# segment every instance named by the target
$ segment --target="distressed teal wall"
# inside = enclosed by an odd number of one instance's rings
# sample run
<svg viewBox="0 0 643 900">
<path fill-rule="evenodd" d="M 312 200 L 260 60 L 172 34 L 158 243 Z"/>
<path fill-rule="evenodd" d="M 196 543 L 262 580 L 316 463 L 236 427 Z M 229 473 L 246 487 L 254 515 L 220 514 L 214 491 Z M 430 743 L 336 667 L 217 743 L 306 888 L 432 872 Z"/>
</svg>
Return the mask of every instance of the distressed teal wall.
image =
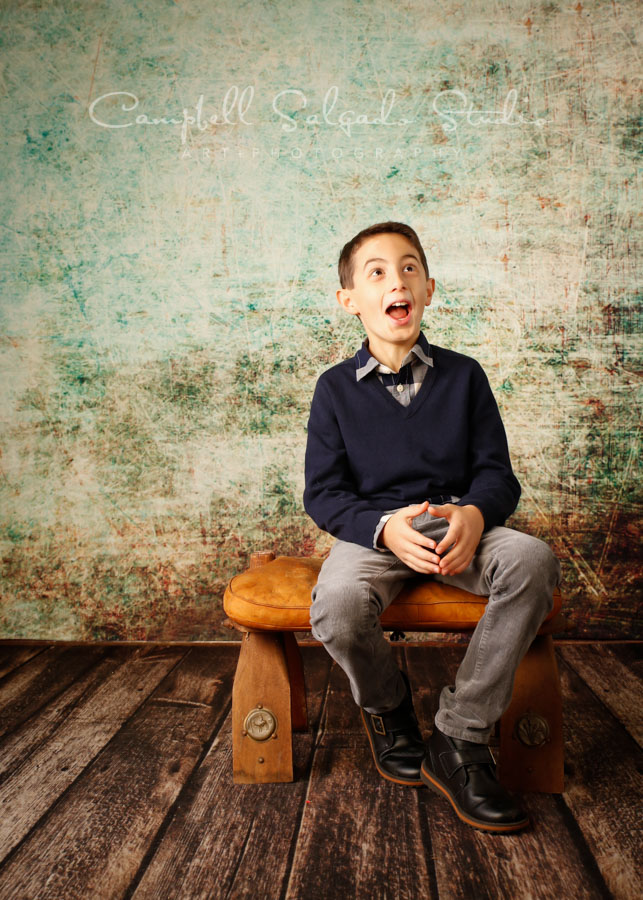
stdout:
<svg viewBox="0 0 643 900">
<path fill-rule="evenodd" d="M 322 555 L 331 543 L 306 517 L 301 502 L 307 409 L 318 372 L 355 351 L 361 340 L 357 324 L 334 304 L 337 251 L 357 229 L 389 217 L 409 222 L 420 232 L 438 288 L 424 320 L 429 340 L 474 355 L 485 366 L 502 409 L 524 497 L 511 522 L 551 541 L 562 560 L 575 635 L 614 636 L 636 633 L 638 430 L 640 308 L 636 265 L 641 253 L 639 4 L 635 2 L 363 2 L 51 2 L 2 4 L 2 383 L 1 404 L 2 596 L 0 636 L 40 638 L 228 637 L 219 607 L 224 583 L 255 548 Z"/>
</svg>

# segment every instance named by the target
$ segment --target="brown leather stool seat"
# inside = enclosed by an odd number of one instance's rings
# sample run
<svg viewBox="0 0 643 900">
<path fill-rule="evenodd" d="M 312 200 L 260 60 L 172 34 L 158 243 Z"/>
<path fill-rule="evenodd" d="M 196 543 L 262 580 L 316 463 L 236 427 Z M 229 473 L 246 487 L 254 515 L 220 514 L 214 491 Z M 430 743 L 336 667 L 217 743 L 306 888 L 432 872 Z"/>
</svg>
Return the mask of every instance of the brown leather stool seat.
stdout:
<svg viewBox="0 0 643 900">
<path fill-rule="evenodd" d="M 239 783 L 292 781 L 292 730 L 307 729 L 306 698 L 300 652 L 293 632 L 311 631 L 309 616 L 311 596 L 323 559 L 275 556 L 271 553 L 253 554 L 250 569 L 232 578 L 224 594 L 224 607 L 231 623 L 244 633 L 233 691 L 233 758 L 234 780 Z M 551 634 L 565 630 L 566 622 L 560 614 L 562 599 L 558 590 L 554 593 L 554 606 L 517 671 L 511 705 L 501 719 L 498 776 L 508 788 L 559 792 L 563 790 L 562 709 L 559 681 Z M 408 582 L 380 619 L 384 631 L 472 632 L 484 612 L 488 599 L 420 576 Z"/>
<path fill-rule="evenodd" d="M 253 630 L 278 631 L 311 631 L 309 617 L 312 590 L 316 583 L 323 560 L 319 558 L 295 558 L 280 556 L 266 564 L 233 577 L 224 595 L 224 608 L 231 621 Z M 420 577 L 410 581 L 381 616 L 380 621 L 384 630 L 451 632 L 474 630 L 485 609 L 488 597 L 474 595 L 461 589 Z M 550 623 L 560 612 L 563 599 L 557 591 L 554 595 L 554 608 L 545 621 Z"/>
</svg>

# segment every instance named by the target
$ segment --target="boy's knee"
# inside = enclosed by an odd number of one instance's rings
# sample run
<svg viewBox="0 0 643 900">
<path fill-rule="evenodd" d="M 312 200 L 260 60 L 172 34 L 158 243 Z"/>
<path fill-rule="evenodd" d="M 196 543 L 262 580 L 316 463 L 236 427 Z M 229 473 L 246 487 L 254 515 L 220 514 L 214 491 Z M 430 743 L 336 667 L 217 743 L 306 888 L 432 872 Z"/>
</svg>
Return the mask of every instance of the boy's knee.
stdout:
<svg viewBox="0 0 643 900">
<path fill-rule="evenodd" d="M 559 561 L 549 546 L 544 541 L 531 536 L 529 545 L 525 551 L 525 560 L 532 572 L 540 577 L 551 585 L 552 591 L 556 587 L 560 580 L 561 570 Z"/>
<path fill-rule="evenodd" d="M 363 590 L 354 582 L 331 581 L 317 586 L 313 589 L 310 619 L 312 635 L 323 643 L 333 642 L 348 646 L 356 641 L 360 640 L 365 618 L 363 604 L 365 602 Z"/>
<path fill-rule="evenodd" d="M 560 582 L 561 572 L 560 564 L 548 544 L 538 538 L 517 531 L 511 541 L 503 545 L 496 560 L 496 576 L 503 581 L 507 578 L 518 581 L 526 587 L 528 584 L 541 589 L 538 593 L 547 598 L 548 613 L 553 605 L 553 591 Z"/>
<path fill-rule="evenodd" d="M 526 573 L 530 583 L 540 588 L 539 595 L 543 598 L 545 615 L 549 614 L 553 606 L 553 593 L 560 581 L 561 573 L 560 563 L 547 543 L 535 537 L 525 535 L 526 540 L 522 542 L 520 554 L 520 563 L 522 570 Z"/>
</svg>

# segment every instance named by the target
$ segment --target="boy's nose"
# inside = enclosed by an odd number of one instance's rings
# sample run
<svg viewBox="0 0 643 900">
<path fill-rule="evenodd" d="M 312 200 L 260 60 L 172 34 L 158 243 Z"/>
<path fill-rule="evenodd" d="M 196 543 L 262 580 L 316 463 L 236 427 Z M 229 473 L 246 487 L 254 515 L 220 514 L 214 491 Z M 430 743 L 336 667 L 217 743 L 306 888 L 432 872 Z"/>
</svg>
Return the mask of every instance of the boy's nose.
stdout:
<svg viewBox="0 0 643 900">
<path fill-rule="evenodd" d="M 407 289 L 406 281 L 404 278 L 402 273 L 394 273 L 391 277 L 389 285 L 389 290 L 392 291 L 398 290 L 402 291 Z"/>
</svg>

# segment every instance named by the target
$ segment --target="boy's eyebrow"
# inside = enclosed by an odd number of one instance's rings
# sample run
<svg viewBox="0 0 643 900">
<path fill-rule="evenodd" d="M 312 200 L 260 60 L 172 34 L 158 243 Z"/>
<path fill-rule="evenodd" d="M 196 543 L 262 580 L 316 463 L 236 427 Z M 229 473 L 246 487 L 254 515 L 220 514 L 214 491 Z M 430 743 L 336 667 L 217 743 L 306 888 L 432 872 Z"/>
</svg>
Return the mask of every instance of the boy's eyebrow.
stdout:
<svg viewBox="0 0 643 900">
<path fill-rule="evenodd" d="M 363 269 L 365 269 L 370 263 L 375 262 L 386 262 L 385 258 L 371 258 L 364 263 Z M 417 255 L 412 253 L 402 255 L 401 259 L 409 258 L 409 257 L 414 259 L 419 263 L 419 259 Z"/>
</svg>

